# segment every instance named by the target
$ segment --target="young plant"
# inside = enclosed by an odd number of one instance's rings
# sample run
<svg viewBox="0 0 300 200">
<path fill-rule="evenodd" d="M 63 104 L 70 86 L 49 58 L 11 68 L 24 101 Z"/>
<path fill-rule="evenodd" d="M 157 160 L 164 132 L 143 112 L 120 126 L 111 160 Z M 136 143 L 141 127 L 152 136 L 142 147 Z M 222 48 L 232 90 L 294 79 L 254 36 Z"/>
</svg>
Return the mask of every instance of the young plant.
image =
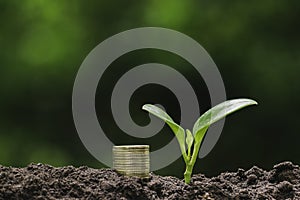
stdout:
<svg viewBox="0 0 300 200">
<path fill-rule="evenodd" d="M 209 110 L 199 117 L 195 123 L 192 132 L 187 128 L 185 132 L 182 127 L 175 123 L 169 115 L 157 106 L 149 104 L 145 104 L 142 109 L 147 111 L 152 114 L 165 121 L 174 133 L 179 143 L 180 147 L 186 166 L 186 170 L 184 176 L 185 183 L 189 184 L 191 179 L 192 171 L 195 163 L 204 137 L 209 127 L 214 123 L 232 113 L 244 107 L 257 104 L 257 102 L 253 100 L 249 99 L 235 99 L 233 100 L 229 100 L 219 104 Z"/>
</svg>

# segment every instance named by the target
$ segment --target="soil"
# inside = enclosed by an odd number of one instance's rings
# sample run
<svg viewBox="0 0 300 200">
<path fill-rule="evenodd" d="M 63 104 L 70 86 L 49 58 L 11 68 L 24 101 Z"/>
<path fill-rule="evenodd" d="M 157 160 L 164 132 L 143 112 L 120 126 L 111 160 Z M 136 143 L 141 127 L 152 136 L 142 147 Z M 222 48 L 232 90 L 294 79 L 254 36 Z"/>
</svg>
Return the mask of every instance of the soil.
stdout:
<svg viewBox="0 0 300 200">
<path fill-rule="evenodd" d="M 0 199 L 104 199 L 206 199 L 300 199 L 300 167 L 289 162 L 283 162 L 273 167 L 270 171 L 266 171 L 255 166 L 248 170 L 240 169 L 236 172 L 225 172 L 216 177 L 208 178 L 201 174 L 193 175 L 191 185 L 185 184 L 183 180 L 174 177 L 160 176 L 151 173 L 148 179 L 142 179 L 135 177 L 126 177 L 111 169 L 94 169 L 86 167 L 81 167 L 77 168 L 69 166 L 58 168 L 42 164 L 31 164 L 24 168 L 17 168 L 0 166 Z"/>
</svg>

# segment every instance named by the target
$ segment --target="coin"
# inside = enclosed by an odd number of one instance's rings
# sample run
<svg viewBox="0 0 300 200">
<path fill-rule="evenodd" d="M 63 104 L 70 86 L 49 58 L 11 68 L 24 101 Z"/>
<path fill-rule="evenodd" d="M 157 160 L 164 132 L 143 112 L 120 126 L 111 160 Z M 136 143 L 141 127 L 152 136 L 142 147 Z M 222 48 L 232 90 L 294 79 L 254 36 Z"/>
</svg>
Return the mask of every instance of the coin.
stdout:
<svg viewBox="0 0 300 200">
<path fill-rule="evenodd" d="M 123 145 L 119 146 L 114 146 L 113 149 L 113 168 L 117 170 L 120 173 L 129 176 L 148 177 L 149 175 L 150 167 L 149 146 L 150 145 Z"/>
</svg>

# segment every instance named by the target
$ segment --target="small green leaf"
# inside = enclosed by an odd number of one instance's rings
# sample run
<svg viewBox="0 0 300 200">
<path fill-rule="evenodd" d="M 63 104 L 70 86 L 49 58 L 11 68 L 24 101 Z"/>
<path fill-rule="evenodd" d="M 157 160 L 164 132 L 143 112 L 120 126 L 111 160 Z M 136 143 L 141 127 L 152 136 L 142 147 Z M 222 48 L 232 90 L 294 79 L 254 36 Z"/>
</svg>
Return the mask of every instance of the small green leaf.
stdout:
<svg viewBox="0 0 300 200">
<path fill-rule="evenodd" d="M 190 157 L 191 153 L 191 148 L 193 144 L 193 140 L 194 140 L 193 136 L 190 130 L 188 129 L 186 129 L 186 142 L 188 150 L 188 157 Z"/>
<path fill-rule="evenodd" d="M 147 111 L 152 114 L 163 120 L 167 123 L 174 133 L 179 143 L 181 151 L 183 155 L 185 162 L 187 158 L 185 147 L 185 133 L 183 128 L 174 122 L 170 116 L 164 111 L 160 108 L 154 105 L 149 104 L 145 104 L 142 108 L 142 109 Z"/>
<path fill-rule="evenodd" d="M 194 139 L 192 134 L 190 130 L 188 129 L 186 129 L 186 143 L 189 149 L 192 145 L 193 143 L 193 141 Z"/>
<path fill-rule="evenodd" d="M 197 132 L 202 129 L 207 127 L 207 128 L 212 124 L 232 113 L 238 110 L 247 106 L 254 105 L 258 104 L 257 103 L 256 101 L 249 99 L 235 99 L 233 100 L 229 100 L 219 104 L 212 108 L 206 112 L 196 121 L 194 125 L 193 130 L 194 138 L 197 133 Z"/>
</svg>

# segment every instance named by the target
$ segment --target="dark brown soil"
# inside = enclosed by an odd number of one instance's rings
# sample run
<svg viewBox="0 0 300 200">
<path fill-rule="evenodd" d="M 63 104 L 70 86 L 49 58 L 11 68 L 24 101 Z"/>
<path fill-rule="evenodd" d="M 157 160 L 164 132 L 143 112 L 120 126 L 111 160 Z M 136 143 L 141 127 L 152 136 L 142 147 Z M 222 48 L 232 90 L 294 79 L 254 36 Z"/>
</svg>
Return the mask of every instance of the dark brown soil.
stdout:
<svg viewBox="0 0 300 200">
<path fill-rule="evenodd" d="M 25 168 L 16 168 L 0 166 L 0 199 L 300 199 L 300 167 L 289 162 L 285 162 L 274 166 L 273 170 L 267 171 L 263 170 L 255 166 L 248 170 L 239 169 L 237 172 L 230 172 L 223 173 L 216 177 L 208 178 L 201 174 L 194 175 L 190 185 L 186 185 L 183 180 L 178 179 L 174 177 L 164 177 L 153 174 L 151 174 L 149 179 L 141 179 L 133 177 L 125 177 L 117 173 L 111 169 L 94 169 L 86 167 L 81 167 L 77 168 L 70 166 L 59 168 L 41 164 L 32 164 Z"/>
</svg>

